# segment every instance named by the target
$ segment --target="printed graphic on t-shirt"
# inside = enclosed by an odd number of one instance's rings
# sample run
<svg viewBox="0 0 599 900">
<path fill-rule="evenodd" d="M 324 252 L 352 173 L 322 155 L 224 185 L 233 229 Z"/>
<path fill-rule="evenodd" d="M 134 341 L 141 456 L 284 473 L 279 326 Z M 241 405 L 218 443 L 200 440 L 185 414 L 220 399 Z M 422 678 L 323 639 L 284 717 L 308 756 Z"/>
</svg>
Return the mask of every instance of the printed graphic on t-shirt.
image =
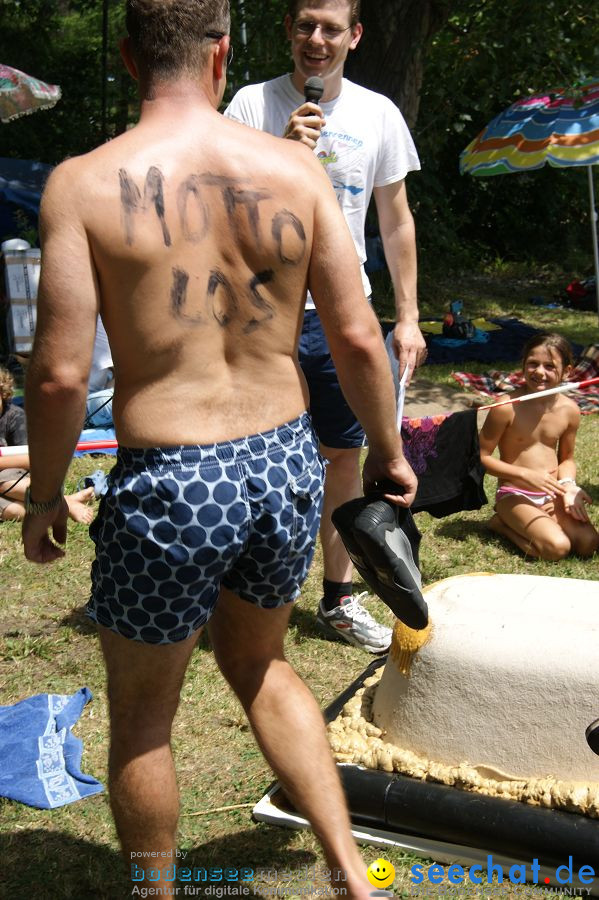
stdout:
<svg viewBox="0 0 599 900">
<path fill-rule="evenodd" d="M 338 201 L 342 206 L 347 203 L 348 196 L 352 198 L 364 193 L 363 174 L 363 140 L 351 135 L 325 129 L 321 133 L 318 145 L 317 157 L 323 165 L 334 188 Z"/>
</svg>

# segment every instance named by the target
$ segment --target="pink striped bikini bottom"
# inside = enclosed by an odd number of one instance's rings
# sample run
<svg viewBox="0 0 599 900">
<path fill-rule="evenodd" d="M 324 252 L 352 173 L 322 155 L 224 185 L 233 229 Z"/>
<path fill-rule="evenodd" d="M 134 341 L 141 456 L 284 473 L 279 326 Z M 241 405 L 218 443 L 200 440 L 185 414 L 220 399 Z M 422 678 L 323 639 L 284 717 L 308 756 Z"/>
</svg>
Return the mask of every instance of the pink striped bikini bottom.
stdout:
<svg viewBox="0 0 599 900">
<path fill-rule="evenodd" d="M 507 497 L 514 496 L 520 496 L 537 506 L 541 507 L 555 498 L 544 492 L 531 491 L 506 484 L 499 487 L 497 491 L 495 500 L 496 504 L 501 500 Z"/>
</svg>

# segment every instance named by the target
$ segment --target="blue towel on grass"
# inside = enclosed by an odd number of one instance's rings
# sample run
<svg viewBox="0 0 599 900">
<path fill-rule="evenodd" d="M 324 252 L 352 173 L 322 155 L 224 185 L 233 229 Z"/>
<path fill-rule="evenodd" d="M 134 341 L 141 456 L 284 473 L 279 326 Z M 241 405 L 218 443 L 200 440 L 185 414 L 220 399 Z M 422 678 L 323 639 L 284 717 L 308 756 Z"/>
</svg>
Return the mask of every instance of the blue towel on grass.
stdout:
<svg viewBox="0 0 599 900">
<path fill-rule="evenodd" d="M 41 694 L 30 697 L 11 706 L 0 706 L 0 796 L 42 809 L 55 808 L 102 791 L 104 787 L 91 776 L 82 774 L 80 767 L 83 748 L 83 742 L 71 733 L 71 728 L 78 720 L 83 709 L 93 695 L 85 686 L 72 695 Z"/>
<path fill-rule="evenodd" d="M 116 435 L 113 427 L 107 428 L 93 428 L 85 429 L 80 433 L 79 442 L 106 440 L 116 440 Z M 116 455 L 118 448 L 110 448 L 99 450 L 87 450 L 75 451 L 74 456 L 77 457 L 85 455 L 86 453 L 104 455 Z"/>
</svg>

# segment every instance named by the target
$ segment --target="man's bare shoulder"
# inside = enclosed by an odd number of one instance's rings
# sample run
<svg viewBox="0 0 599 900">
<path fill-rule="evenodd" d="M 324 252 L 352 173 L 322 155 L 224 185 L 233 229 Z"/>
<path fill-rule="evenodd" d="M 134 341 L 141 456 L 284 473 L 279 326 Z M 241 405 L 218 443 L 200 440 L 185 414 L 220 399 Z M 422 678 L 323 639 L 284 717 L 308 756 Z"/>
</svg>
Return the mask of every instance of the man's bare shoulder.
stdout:
<svg viewBox="0 0 599 900">
<path fill-rule="evenodd" d="M 101 170 L 105 169 L 110 159 L 115 156 L 116 146 L 108 151 L 109 145 L 118 143 L 119 137 L 112 142 L 101 146 L 85 154 L 68 158 L 56 166 L 52 171 L 45 185 L 43 198 L 47 207 L 54 199 L 58 199 L 77 201 L 85 205 L 87 194 L 86 190 L 94 181 Z"/>
<path fill-rule="evenodd" d="M 251 158 L 248 153 L 259 153 L 260 157 L 256 158 L 256 163 L 262 167 L 268 166 L 275 160 L 279 166 L 284 167 L 279 170 L 282 174 L 286 173 L 291 177 L 302 177 L 309 180 L 314 178 L 329 183 L 322 166 L 310 149 L 303 144 L 251 128 L 233 119 L 223 117 L 222 125 L 231 141 L 237 144 L 247 163 Z"/>
<path fill-rule="evenodd" d="M 77 201 L 81 196 L 81 175 L 84 168 L 81 161 L 86 157 L 81 156 L 70 158 L 62 162 L 53 169 L 45 185 L 40 206 L 40 215 L 43 222 L 61 214 L 71 216 L 73 208 L 78 205 Z"/>
</svg>

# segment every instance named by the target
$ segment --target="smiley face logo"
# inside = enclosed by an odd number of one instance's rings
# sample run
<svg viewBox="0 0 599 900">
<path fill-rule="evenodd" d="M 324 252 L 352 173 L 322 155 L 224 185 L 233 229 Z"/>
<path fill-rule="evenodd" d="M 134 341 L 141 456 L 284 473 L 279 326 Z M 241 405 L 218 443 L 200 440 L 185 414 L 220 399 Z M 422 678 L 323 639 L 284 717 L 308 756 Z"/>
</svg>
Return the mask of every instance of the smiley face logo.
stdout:
<svg viewBox="0 0 599 900">
<path fill-rule="evenodd" d="M 369 866 L 367 870 L 367 876 L 371 885 L 378 888 L 386 888 L 391 885 L 395 878 L 395 870 L 393 865 L 389 861 L 379 858 Z"/>
</svg>

